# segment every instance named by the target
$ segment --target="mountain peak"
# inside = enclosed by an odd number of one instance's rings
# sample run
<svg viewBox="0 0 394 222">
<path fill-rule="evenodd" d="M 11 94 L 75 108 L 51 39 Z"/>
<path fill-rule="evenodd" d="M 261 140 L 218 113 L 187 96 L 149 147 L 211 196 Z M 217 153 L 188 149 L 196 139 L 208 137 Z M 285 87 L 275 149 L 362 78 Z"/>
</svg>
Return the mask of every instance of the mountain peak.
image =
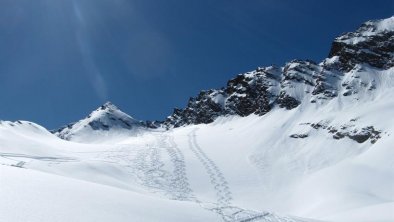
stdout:
<svg viewBox="0 0 394 222">
<path fill-rule="evenodd" d="M 374 36 L 379 35 L 383 35 L 386 33 L 394 32 L 394 16 L 392 16 L 392 17 L 384 19 L 375 20 L 371 20 L 364 23 L 355 31 L 346 33 L 345 34 L 340 36 L 335 39 L 336 42 L 343 42 L 341 43 L 356 45 L 362 42 L 364 42 L 370 40 Z"/>
<path fill-rule="evenodd" d="M 329 58 L 337 57 L 342 71 L 349 71 L 354 68 L 358 64 L 367 64 L 373 67 L 384 69 L 388 69 L 394 66 L 393 50 L 394 46 L 394 16 L 386 19 L 368 21 L 363 24 L 355 31 L 346 33 L 336 38 L 333 43 L 329 54 Z"/>
<path fill-rule="evenodd" d="M 391 17 L 385 19 L 373 20 L 365 22 L 363 25 L 362 24 L 358 31 L 366 31 L 378 33 L 379 32 L 390 31 L 394 31 L 394 16 Z"/>
<path fill-rule="evenodd" d="M 120 109 L 111 102 L 109 101 L 105 102 L 100 108 L 102 110 L 118 110 Z"/>
<path fill-rule="evenodd" d="M 110 102 L 106 102 L 101 106 L 97 109 L 92 112 L 85 118 L 75 123 L 70 124 L 56 131 L 55 134 L 61 138 L 68 140 L 70 140 L 76 136 L 79 137 L 84 135 L 88 135 L 94 132 L 109 132 L 109 130 L 114 130 L 116 134 L 119 130 L 122 131 L 127 131 L 136 129 L 145 126 L 141 122 L 135 119 L 127 114 L 123 112 L 116 106 Z"/>
</svg>

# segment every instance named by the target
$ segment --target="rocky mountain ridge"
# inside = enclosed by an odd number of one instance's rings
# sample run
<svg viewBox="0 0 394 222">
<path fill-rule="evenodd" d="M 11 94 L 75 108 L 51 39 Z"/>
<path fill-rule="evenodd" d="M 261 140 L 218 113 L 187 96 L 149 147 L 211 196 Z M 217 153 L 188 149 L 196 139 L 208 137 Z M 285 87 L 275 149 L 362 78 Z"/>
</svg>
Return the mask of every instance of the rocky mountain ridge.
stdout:
<svg viewBox="0 0 394 222">
<path fill-rule="evenodd" d="M 211 123 L 219 116 L 234 115 L 247 116 L 251 114 L 262 115 L 277 107 L 289 110 L 296 108 L 303 102 L 318 103 L 323 103 L 339 95 L 346 96 L 356 95 L 363 87 L 371 91 L 376 88 L 375 80 L 373 76 L 366 81 L 360 82 L 357 73 L 369 69 L 381 69 L 386 70 L 394 67 L 394 17 L 367 22 L 354 32 L 345 33 L 334 40 L 328 58 L 319 63 L 308 60 L 294 60 L 281 67 L 260 67 L 253 71 L 238 75 L 227 83 L 226 87 L 222 89 L 202 91 L 195 97 L 190 98 L 185 108 L 181 109 L 176 108 L 173 113 L 164 121 L 164 125 L 169 128 L 192 124 Z"/>
<path fill-rule="evenodd" d="M 61 138 L 68 139 L 84 129 L 105 131 L 114 128 L 128 130 L 138 128 L 156 128 L 163 127 L 169 129 L 187 125 L 212 123 L 217 117 L 230 115 L 247 116 L 253 114 L 262 116 L 274 109 L 292 110 L 305 103 L 312 103 L 320 106 L 339 96 L 344 97 L 352 97 L 356 102 L 365 94 L 372 94 L 381 80 L 379 76 L 375 74 L 375 70 L 387 70 L 394 67 L 394 16 L 390 18 L 365 22 L 360 28 L 353 32 L 346 33 L 336 38 L 333 42 L 328 57 L 319 63 L 309 60 L 293 60 L 281 67 L 276 66 L 260 67 L 252 71 L 238 75 L 234 78 L 228 81 L 226 86 L 220 89 L 203 90 L 195 97 L 190 98 L 185 108 L 175 108 L 172 114 L 163 121 L 139 121 L 122 112 L 115 106 L 109 102 L 99 108 L 84 119 L 76 123 L 73 123 L 52 132 Z"/>
</svg>

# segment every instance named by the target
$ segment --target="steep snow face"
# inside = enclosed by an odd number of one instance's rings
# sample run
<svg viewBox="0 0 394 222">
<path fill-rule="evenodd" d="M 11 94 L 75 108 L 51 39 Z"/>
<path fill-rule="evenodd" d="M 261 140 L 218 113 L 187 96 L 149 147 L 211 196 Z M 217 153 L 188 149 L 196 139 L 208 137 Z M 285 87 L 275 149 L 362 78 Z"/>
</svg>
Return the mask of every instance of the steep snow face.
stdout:
<svg viewBox="0 0 394 222">
<path fill-rule="evenodd" d="M 139 133 L 143 129 L 145 128 L 145 124 L 143 122 L 136 120 L 130 116 L 118 109 L 116 106 L 109 102 L 107 102 L 96 110 L 89 114 L 86 118 L 62 128 L 56 131 L 55 134 L 61 138 L 66 140 L 70 140 L 82 142 L 89 142 L 96 141 L 97 143 L 97 138 L 101 137 L 100 141 L 109 140 L 113 136 L 117 136 L 117 134 L 122 134 L 128 136 Z"/>
</svg>

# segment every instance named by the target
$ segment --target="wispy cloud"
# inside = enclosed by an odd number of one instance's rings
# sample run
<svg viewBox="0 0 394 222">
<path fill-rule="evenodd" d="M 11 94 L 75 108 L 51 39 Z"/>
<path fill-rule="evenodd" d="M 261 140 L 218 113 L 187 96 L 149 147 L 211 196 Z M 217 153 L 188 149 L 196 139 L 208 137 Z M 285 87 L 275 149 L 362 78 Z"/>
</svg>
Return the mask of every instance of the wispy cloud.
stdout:
<svg viewBox="0 0 394 222">
<path fill-rule="evenodd" d="M 98 97 L 102 100 L 108 100 L 108 89 L 103 76 L 98 66 L 94 60 L 90 46 L 90 42 L 89 37 L 87 30 L 87 25 L 88 25 L 78 1 L 74 0 L 72 2 L 75 15 L 77 21 L 77 25 L 75 33 L 80 52 L 86 69 L 86 74 L 90 82 Z"/>
</svg>

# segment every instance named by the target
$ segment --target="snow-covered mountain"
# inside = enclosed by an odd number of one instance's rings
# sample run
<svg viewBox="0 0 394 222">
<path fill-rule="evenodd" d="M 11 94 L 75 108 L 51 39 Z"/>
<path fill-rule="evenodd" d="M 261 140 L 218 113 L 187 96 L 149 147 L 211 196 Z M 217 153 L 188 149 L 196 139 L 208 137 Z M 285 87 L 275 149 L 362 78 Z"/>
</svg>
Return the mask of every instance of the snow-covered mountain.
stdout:
<svg viewBox="0 0 394 222">
<path fill-rule="evenodd" d="M 110 102 L 107 102 L 94 111 L 85 118 L 75 123 L 72 123 L 53 132 L 56 135 L 61 138 L 66 140 L 70 140 L 82 142 L 91 142 L 92 140 L 96 141 L 99 137 L 101 142 L 102 139 L 107 140 L 112 136 L 119 137 L 119 134 L 123 134 L 126 136 L 131 136 L 139 133 L 143 129 L 147 128 L 147 124 L 141 121 L 137 120 L 125 113 L 120 110 L 120 109 Z"/>
<path fill-rule="evenodd" d="M 394 65 L 394 16 L 388 19 L 365 22 L 357 31 L 344 34 L 334 40 L 328 58 L 319 63 L 308 60 L 294 60 L 281 67 L 270 66 L 257 69 L 237 76 L 228 82 L 226 87 L 216 90 L 201 91 L 198 96 L 190 99 L 185 109 L 175 109 L 173 114 L 165 120 L 165 125 L 176 127 L 189 124 L 212 123 L 218 116 L 235 115 L 246 116 L 252 114 L 263 115 L 276 107 L 284 108 L 289 110 L 297 107 L 302 103 L 316 103 L 322 106 L 339 95 L 348 96 L 356 100 L 361 97 L 376 95 L 381 87 L 386 87 L 385 78 L 391 78 L 390 74 L 375 74 L 378 72 L 391 69 Z"/>
<path fill-rule="evenodd" d="M 251 221 L 276 222 L 326 221 L 339 222 L 381 222 L 394 221 L 394 148 L 394 121 L 392 117 L 394 109 L 394 17 L 367 22 L 354 32 L 347 33 L 335 39 L 328 57 L 319 63 L 307 60 L 294 60 L 281 67 L 265 67 L 234 77 L 223 89 L 203 91 L 195 98 L 191 98 L 185 108 L 177 110 L 160 124 L 138 121 L 124 113 L 111 103 L 106 103 L 86 118 L 52 133 L 37 124 L 24 121 L 0 122 L 0 221 L 212 221 L 241 222 Z"/>
</svg>

